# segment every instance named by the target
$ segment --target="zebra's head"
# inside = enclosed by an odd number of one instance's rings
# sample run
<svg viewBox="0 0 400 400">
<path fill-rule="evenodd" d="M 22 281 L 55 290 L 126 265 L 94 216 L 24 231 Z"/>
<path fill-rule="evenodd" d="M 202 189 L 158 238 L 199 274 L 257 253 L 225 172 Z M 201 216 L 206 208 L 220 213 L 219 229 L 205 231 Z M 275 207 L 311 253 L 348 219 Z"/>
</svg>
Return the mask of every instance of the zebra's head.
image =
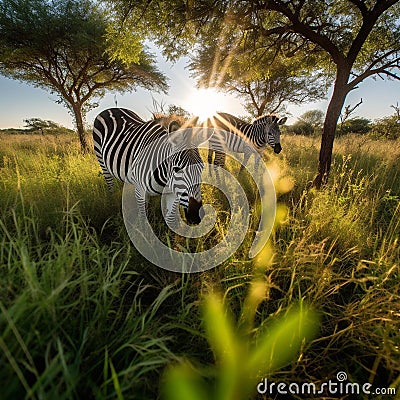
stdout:
<svg viewBox="0 0 400 400">
<path fill-rule="evenodd" d="M 198 146 L 210 139 L 215 130 L 211 128 L 203 128 L 198 127 L 182 129 L 169 133 L 168 140 L 173 146 L 173 154 L 170 159 L 170 173 L 169 185 L 178 200 L 179 198 L 179 204 L 183 206 L 186 219 L 189 224 L 199 224 L 204 216 L 204 211 L 202 206 L 201 187 L 201 178 L 204 167 L 204 164 L 201 158 L 198 150 Z"/>
<path fill-rule="evenodd" d="M 274 115 L 267 115 L 257 118 L 254 122 L 253 120 L 253 125 L 259 125 L 263 126 L 265 135 L 265 144 L 269 144 L 273 149 L 276 154 L 280 153 L 282 149 L 280 142 L 280 125 L 283 125 L 287 120 L 287 116 L 280 119 Z"/>
</svg>

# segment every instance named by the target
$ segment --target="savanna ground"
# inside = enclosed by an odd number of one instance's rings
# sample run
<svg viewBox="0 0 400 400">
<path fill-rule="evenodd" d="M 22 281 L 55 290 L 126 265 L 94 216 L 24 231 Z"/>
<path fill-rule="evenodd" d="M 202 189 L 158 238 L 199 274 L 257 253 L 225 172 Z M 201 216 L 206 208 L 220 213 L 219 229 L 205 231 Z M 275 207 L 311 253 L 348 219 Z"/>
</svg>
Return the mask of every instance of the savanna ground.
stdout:
<svg viewBox="0 0 400 400">
<path fill-rule="evenodd" d="M 268 153 L 266 159 L 272 162 L 279 203 L 277 224 L 267 249 L 254 262 L 246 257 L 252 238 L 251 231 L 235 255 L 217 268 L 204 273 L 184 275 L 168 272 L 150 264 L 133 247 L 125 230 L 121 214 L 121 192 L 109 195 L 94 155 L 81 155 L 76 137 L 66 135 L 0 135 L 0 383 L 2 399 L 123 399 L 174 398 L 171 381 L 182 398 L 191 390 L 178 382 L 183 375 L 198 388 L 198 398 L 233 399 L 257 398 L 254 385 L 264 377 L 276 382 L 326 382 L 340 371 L 347 372 L 348 382 L 371 383 L 373 388 L 400 388 L 400 142 L 350 135 L 338 138 L 334 150 L 334 163 L 329 186 L 321 191 L 306 189 L 316 170 L 319 139 L 300 136 L 283 136 L 283 152 L 278 156 Z M 312 321 L 319 328 L 285 358 L 268 369 L 254 369 L 255 377 L 239 375 L 241 365 L 246 362 L 246 353 L 240 353 L 241 346 L 250 345 L 272 357 L 267 347 L 262 348 L 262 337 L 294 304 L 312 308 L 320 316 Z M 225 201 L 217 192 L 206 189 L 204 199 L 221 209 L 215 231 L 222 237 L 226 229 Z M 254 188 L 244 174 L 240 179 L 255 210 L 257 198 Z M 314 398 L 395 398 L 395 395 L 325 395 Z M 172 365 L 187 365 L 180 373 L 164 373 Z M 254 386 L 244 398 L 239 392 L 250 380 Z M 288 335 L 281 324 L 277 332 Z M 219 385 L 226 389 L 212 391 Z"/>
</svg>

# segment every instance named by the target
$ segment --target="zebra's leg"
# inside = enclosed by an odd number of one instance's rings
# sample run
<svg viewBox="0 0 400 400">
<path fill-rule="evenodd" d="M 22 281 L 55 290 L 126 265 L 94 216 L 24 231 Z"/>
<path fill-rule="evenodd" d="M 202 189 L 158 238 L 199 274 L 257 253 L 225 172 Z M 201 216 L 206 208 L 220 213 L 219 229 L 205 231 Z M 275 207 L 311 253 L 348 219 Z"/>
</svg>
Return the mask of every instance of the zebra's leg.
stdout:
<svg viewBox="0 0 400 400">
<path fill-rule="evenodd" d="M 180 215 L 178 215 L 179 211 L 179 201 L 175 196 L 175 195 L 171 193 L 171 197 L 169 203 L 169 207 L 166 213 L 165 220 L 169 228 L 173 230 L 179 226 L 180 220 Z"/>
<path fill-rule="evenodd" d="M 129 185 L 123 193 L 122 203 L 123 211 L 123 215 L 125 226 L 131 238 L 133 237 L 142 238 L 142 240 L 146 240 L 146 221 L 145 192 L 139 188 L 135 185 Z"/>
<path fill-rule="evenodd" d="M 214 150 L 211 148 L 209 148 L 208 151 L 208 157 L 209 173 L 210 177 L 212 174 L 212 168 L 209 166 L 213 165 L 213 158 Z"/>
<path fill-rule="evenodd" d="M 211 164 L 212 164 L 213 160 L 213 156 L 214 150 L 211 148 L 209 148 L 208 151 L 208 163 Z"/>
<path fill-rule="evenodd" d="M 244 154 L 243 163 L 241 165 L 239 172 L 239 174 L 243 172 L 249 160 L 251 153 L 249 152 L 245 152 Z"/>
<path fill-rule="evenodd" d="M 225 167 L 225 162 L 226 156 L 224 152 L 222 151 L 215 151 L 215 154 L 214 165 L 216 165 L 220 167 Z"/>
<path fill-rule="evenodd" d="M 102 171 L 102 173 L 105 179 L 110 193 L 114 193 L 114 180 L 112 175 L 106 166 L 106 165 L 103 158 L 103 153 L 101 144 L 101 140 L 98 136 L 98 132 L 95 130 L 93 131 L 94 141 L 94 151 L 97 159 Z"/>
<path fill-rule="evenodd" d="M 225 168 L 226 156 L 225 152 L 221 151 L 215 151 L 214 165 L 218 167 Z M 219 175 L 218 170 L 219 169 L 215 168 L 216 176 L 219 180 Z"/>
<path fill-rule="evenodd" d="M 101 157 L 97 156 L 100 167 L 101 167 L 102 173 L 104 177 L 110 193 L 113 193 L 115 188 L 114 185 L 114 180 L 112 175 L 109 171 L 105 165 L 103 160 Z"/>
<path fill-rule="evenodd" d="M 164 216 L 167 216 L 171 212 L 173 204 L 175 200 L 175 194 L 171 191 L 172 192 L 168 192 L 164 190 L 161 200 L 162 211 Z"/>
<path fill-rule="evenodd" d="M 115 188 L 114 183 L 114 179 L 110 172 L 106 169 L 102 169 L 104 170 L 102 171 L 104 176 L 110 193 L 114 193 Z"/>
<path fill-rule="evenodd" d="M 139 215 L 142 219 L 146 219 L 147 218 L 146 211 L 146 204 L 148 196 L 147 196 L 145 191 L 139 186 L 135 186 L 135 196 L 137 204 Z"/>
</svg>

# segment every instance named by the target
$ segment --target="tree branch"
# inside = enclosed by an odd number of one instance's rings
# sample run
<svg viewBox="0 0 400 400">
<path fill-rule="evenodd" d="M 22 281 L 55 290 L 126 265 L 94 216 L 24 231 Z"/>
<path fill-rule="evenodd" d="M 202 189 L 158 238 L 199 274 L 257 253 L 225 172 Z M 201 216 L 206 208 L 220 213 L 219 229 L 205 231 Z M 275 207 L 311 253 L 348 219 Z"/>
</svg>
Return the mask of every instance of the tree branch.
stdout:
<svg viewBox="0 0 400 400">
<path fill-rule="evenodd" d="M 386 57 L 382 56 L 379 60 L 374 60 L 364 72 L 359 75 L 354 79 L 347 84 L 350 89 L 353 88 L 360 83 L 366 78 L 375 74 L 383 73 L 399 81 L 400 77 L 387 69 L 391 68 L 400 68 L 400 56 L 393 60 L 384 64 L 377 68 L 372 68 Z M 386 53 L 390 55 L 394 52 L 393 51 Z"/>
<path fill-rule="evenodd" d="M 291 25 L 288 25 L 288 28 L 301 35 L 318 45 L 329 53 L 336 64 L 340 64 L 343 63 L 344 57 L 343 53 L 339 49 L 329 38 L 320 32 L 314 30 L 306 23 L 300 20 L 300 7 L 293 13 L 288 6 L 288 4 L 280 0 L 271 0 L 265 5 L 265 9 L 279 12 L 283 15 L 290 21 Z"/>
<path fill-rule="evenodd" d="M 365 17 L 368 11 L 368 10 L 365 4 L 362 0 L 348 0 L 352 3 L 358 8 L 362 16 Z"/>
<path fill-rule="evenodd" d="M 365 11 L 363 15 L 363 22 L 361 27 L 353 41 L 347 54 L 347 59 L 350 64 L 353 65 L 360 51 L 368 36 L 372 30 L 375 24 L 378 19 L 384 12 L 399 0 L 381 0 L 377 1 L 373 9 L 369 11 Z"/>
</svg>

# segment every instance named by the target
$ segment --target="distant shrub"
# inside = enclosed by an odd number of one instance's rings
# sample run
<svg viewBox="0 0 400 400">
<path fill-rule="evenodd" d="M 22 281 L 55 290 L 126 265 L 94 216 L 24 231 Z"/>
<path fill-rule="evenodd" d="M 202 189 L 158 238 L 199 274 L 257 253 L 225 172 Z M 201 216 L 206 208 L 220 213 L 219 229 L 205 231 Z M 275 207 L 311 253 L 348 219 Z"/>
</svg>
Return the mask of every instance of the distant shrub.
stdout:
<svg viewBox="0 0 400 400">
<path fill-rule="evenodd" d="M 304 113 L 299 117 L 299 121 L 305 122 L 308 123 L 314 127 L 314 129 L 321 128 L 323 124 L 324 118 L 324 112 L 320 110 L 316 109 L 312 110 L 309 110 Z"/>
<path fill-rule="evenodd" d="M 287 128 L 287 132 L 296 134 L 301 135 L 308 136 L 319 133 L 322 127 L 324 117 L 324 113 L 320 110 L 309 110 L 301 115 L 295 123 Z"/>
<path fill-rule="evenodd" d="M 299 135 L 309 136 L 313 134 L 314 134 L 315 129 L 314 129 L 313 125 L 308 122 L 303 121 L 299 120 L 292 125 L 287 128 L 288 133 L 293 133 Z"/>
<path fill-rule="evenodd" d="M 376 137 L 390 139 L 394 140 L 395 139 L 400 138 L 400 120 L 396 114 L 391 116 L 382 118 L 375 121 L 372 126 L 371 134 Z"/>
<path fill-rule="evenodd" d="M 11 128 L 5 128 L 7 129 L 2 129 L 1 128 L 0 133 L 10 135 L 16 134 L 14 135 L 21 134 L 26 134 L 31 133 L 26 130 L 27 129 Z"/>
<path fill-rule="evenodd" d="M 363 134 L 368 133 L 371 129 L 371 121 L 365 118 L 362 118 L 356 117 L 347 120 L 343 123 L 342 124 L 338 124 L 337 131 L 336 131 L 338 135 L 341 135 L 351 133 Z"/>
<path fill-rule="evenodd" d="M 25 125 L 25 133 L 29 134 L 34 133 L 32 134 L 38 133 L 43 135 L 46 134 L 55 134 L 53 135 L 62 134 L 70 134 L 75 132 L 67 128 L 50 120 L 43 120 L 39 118 L 24 119 Z"/>
</svg>

